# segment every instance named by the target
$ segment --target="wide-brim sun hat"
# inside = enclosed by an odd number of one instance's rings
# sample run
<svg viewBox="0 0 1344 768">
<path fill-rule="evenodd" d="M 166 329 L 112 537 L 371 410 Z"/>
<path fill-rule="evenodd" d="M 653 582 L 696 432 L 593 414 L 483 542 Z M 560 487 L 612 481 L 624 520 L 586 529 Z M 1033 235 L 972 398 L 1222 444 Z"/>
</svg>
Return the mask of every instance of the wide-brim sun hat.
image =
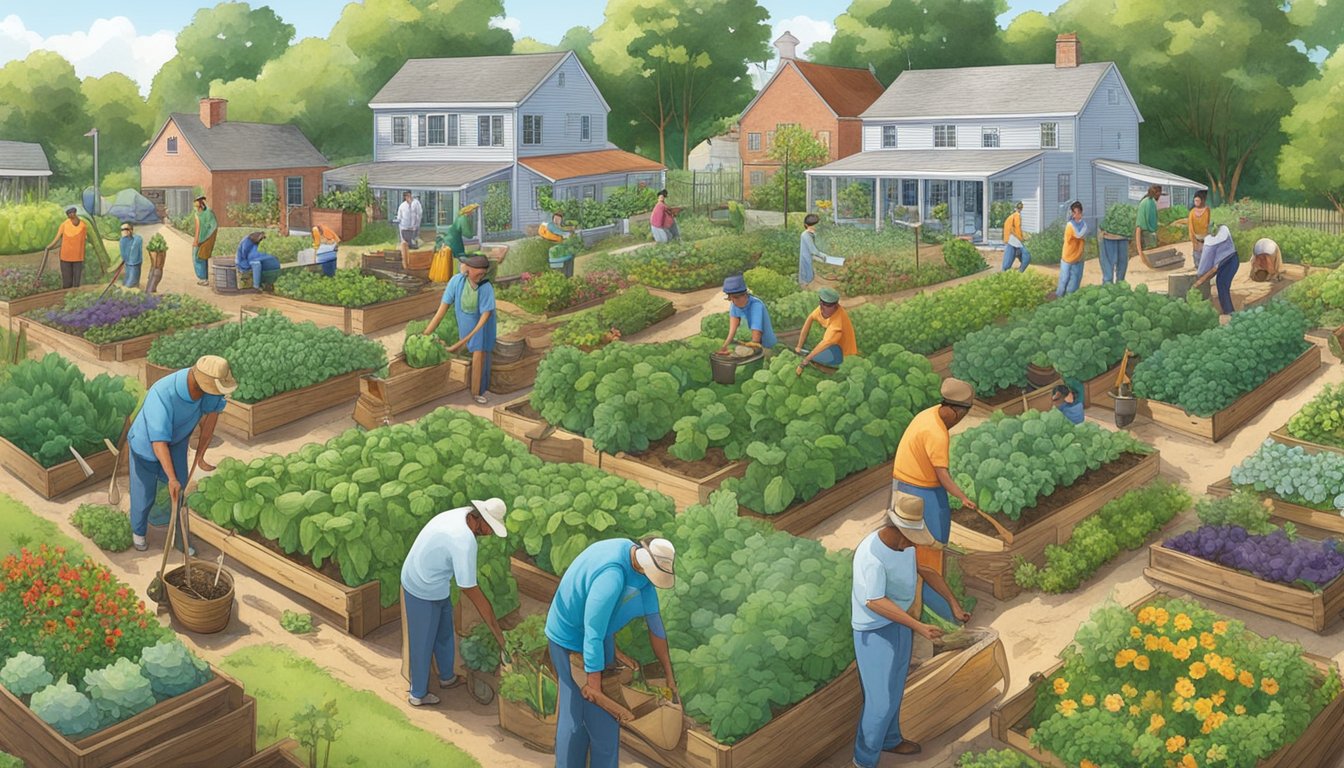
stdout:
<svg viewBox="0 0 1344 768">
<path fill-rule="evenodd" d="M 671 589 L 675 584 L 675 549 L 672 543 L 664 538 L 653 538 L 636 544 L 635 559 L 644 574 L 657 589 Z"/>
<path fill-rule="evenodd" d="M 199 358 L 193 366 L 197 383 L 203 391 L 209 394 L 219 396 L 227 396 L 236 390 L 238 385 L 225 358 L 214 355 L 206 355 Z"/>
<path fill-rule="evenodd" d="M 459 215 L 469 215 L 480 207 L 478 203 L 472 203 L 462 207 L 459 211 Z"/>
<path fill-rule="evenodd" d="M 924 521 L 924 503 L 920 497 L 897 490 L 893 500 L 892 508 L 887 511 L 888 520 L 902 531 L 903 535 L 913 543 L 922 546 L 931 546 L 937 543 Z"/>
<path fill-rule="evenodd" d="M 1253 255 L 1260 255 L 1273 254 L 1279 250 L 1277 243 L 1273 240 L 1269 238 L 1262 238 L 1257 240 L 1253 247 Z"/>
<path fill-rule="evenodd" d="M 504 523 L 507 512 L 506 506 L 502 499 L 495 497 L 484 500 L 472 500 L 471 504 L 487 523 L 495 535 L 501 538 L 507 538 L 507 530 Z"/>
</svg>

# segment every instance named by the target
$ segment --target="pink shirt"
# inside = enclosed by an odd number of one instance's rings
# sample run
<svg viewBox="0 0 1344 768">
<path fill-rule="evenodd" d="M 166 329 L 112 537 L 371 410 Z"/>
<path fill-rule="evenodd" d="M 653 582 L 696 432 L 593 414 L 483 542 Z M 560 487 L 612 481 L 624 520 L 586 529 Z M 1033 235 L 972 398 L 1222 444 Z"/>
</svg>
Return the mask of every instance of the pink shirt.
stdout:
<svg viewBox="0 0 1344 768">
<path fill-rule="evenodd" d="M 673 220 L 673 216 L 664 201 L 659 201 L 652 210 L 650 220 L 650 226 L 660 228 L 667 228 Z"/>
</svg>

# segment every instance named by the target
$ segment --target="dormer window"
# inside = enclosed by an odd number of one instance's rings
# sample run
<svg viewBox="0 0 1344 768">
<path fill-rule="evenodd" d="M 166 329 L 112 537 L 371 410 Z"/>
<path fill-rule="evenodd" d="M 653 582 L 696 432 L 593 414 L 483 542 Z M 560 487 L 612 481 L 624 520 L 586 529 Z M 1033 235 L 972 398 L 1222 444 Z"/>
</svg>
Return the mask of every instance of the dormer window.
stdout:
<svg viewBox="0 0 1344 768">
<path fill-rule="evenodd" d="M 1040 124 L 1040 147 L 1043 149 L 1056 149 L 1059 147 L 1058 138 L 1058 123 L 1054 122 L 1044 122 Z"/>
</svg>

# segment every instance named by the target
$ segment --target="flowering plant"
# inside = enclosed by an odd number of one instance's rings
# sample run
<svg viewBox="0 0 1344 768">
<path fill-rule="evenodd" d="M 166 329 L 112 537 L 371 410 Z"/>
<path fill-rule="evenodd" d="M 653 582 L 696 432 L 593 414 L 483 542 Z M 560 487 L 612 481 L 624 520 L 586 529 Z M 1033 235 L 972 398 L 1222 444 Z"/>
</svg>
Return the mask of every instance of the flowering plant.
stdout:
<svg viewBox="0 0 1344 768">
<path fill-rule="evenodd" d="M 18 268 L 0 268 L 0 299 L 7 300 L 13 300 L 44 292 L 60 289 L 60 282 L 59 273 L 54 270 L 43 272 L 40 282 L 34 269 L 26 267 Z"/>
<path fill-rule="evenodd" d="M 164 331 L 178 330 L 223 319 L 223 313 L 206 302 L 187 296 L 171 294 L 150 294 L 128 290 L 113 292 L 102 298 L 93 293 L 68 295 L 62 307 L 31 310 L 27 316 L 64 332 L 83 337 L 95 344 L 108 343 Z"/>
</svg>

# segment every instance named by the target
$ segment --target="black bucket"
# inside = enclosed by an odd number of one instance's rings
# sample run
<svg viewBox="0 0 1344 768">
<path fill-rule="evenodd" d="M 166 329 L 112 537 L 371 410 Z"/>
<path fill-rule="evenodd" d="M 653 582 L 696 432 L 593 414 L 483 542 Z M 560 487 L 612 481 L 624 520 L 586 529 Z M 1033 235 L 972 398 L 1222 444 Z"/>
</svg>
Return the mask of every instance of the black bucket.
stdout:
<svg viewBox="0 0 1344 768">
<path fill-rule="evenodd" d="M 745 369 L 743 372 L 749 375 L 760 368 L 760 364 L 764 357 L 764 350 L 759 350 L 754 354 L 747 357 L 735 357 L 731 355 L 721 355 L 714 353 L 710 354 L 710 359 L 713 382 L 731 387 L 735 383 L 739 369 Z"/>
<path fill-rule="evenodd" d="M 1119 389 L 1109 393 L 1114 402 L 1115 423 L 1117 427 L 1126 427 L 1134 421 L 1137 411 L 1137 400 L 1128 386 L 1123 386 Z"/>
</svg>

